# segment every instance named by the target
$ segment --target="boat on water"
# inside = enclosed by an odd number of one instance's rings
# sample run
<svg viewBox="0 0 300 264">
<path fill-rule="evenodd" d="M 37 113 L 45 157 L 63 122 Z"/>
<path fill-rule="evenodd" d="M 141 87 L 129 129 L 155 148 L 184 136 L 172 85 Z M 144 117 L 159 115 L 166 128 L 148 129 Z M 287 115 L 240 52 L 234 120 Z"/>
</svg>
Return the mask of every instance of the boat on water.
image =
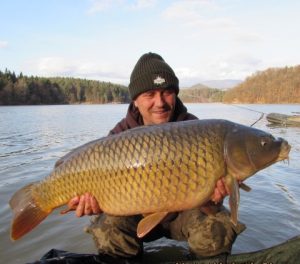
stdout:
<svg viewBox="0 0 300 264">
<path fill-rule="evenodd" d="M 266 117 L 266 118 L 270 123 L 278 125 L 289 126 L 300 126 L 300 115 L 291 115 L 276 113 L 269 113 Z"/>
</svg>

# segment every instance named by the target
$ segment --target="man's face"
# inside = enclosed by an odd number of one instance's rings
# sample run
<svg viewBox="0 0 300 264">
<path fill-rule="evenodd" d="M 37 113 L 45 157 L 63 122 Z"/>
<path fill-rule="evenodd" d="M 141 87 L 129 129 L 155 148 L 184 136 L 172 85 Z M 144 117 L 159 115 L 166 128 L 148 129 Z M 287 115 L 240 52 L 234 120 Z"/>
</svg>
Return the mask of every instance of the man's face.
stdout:
<svg viewBox="0 0 300 264">
<path fill-rule="evenodd" d="M 143 93 L 139 95 L 134 101 L 134 105 L 138 108 L 143 118 L 144 124 L 145 125 L 161 124 L 170 121 L 174 112 L 176 100 L 176 95 L 174 89 L 155 89 Z"/>
</svg>

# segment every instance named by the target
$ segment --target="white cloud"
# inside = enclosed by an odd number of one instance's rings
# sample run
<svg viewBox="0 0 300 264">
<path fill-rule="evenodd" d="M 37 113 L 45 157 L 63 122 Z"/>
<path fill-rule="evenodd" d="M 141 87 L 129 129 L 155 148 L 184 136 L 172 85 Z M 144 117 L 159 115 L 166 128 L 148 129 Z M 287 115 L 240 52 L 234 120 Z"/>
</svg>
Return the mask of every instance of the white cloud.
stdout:
<svg viewBox="0 0 300 264">
<path fill-rule="evenodd" d="M 217 79 L 243 79 L 250 75 L 254 72 L 263 67 L 263 64 L 261 60 L 249 54 L 234 54 L 234 55 L 227 57 L 222 58 L 218 58 L 214 60 L 210 63 L 207 66 L 210 72 L 210 78 L 213 78 L 213 74 Z"/>
<path fill-rule="evenodd" d="M 111 62 L 107 63 L 96 60 L 71 59 L 69 58 L 56 56 L 58 57 L 45 57 L 32 61 L 25 66 L 29 71 L 33 75 L 49 77 L 56 77 L 54 76 L 66 77 L 83 78 L 102 81 L 106 81 L 128 85 L 129 81 L 129 77 L 132 69 L 125 64 L 121 64 L 118 62 Z M 205 80 L 214 80 L 235 79 L 242 80 L 248 76 L 259 70 L 263 70 L 267 68 L 262 61 L 250 54 L 244 53 L 237 53 L 230 56 L 218 56 L 209 60 L 204 60 L 198 64 L 194 62 L 192 66 L 186 65 L 173 68 L 180 81 L 180 87 L 188 87 L 195 84 L 200 83 Z M 22 72 L 29 72 L 26 70 Z"/>
<path fill-rule="evenodd" d="M 38 73 L 42 75 L 49 76 L 54 76 L 61 75 L 65 76 L 72 73 L 76 70 L 76 66 L 72 64 L 72 62 L 66 60 L 60 57 L 45 57 L 40 59 L 39 59 L 34 66 L 35 66 Z"/>
<path fill-rule="evenodd" d="M 181 76 L 181 78 L 187 78 L 185 79 L 199 77 L 199 72 L 198 70 L 187 67 L 183 67 L 181 68 L 176 68 L 175 71 L 177 75 Z"/>
<path fill-rule="evenodd" d="M 0 39 L 0 49 L 8 47 L 8 42 L 6 41 L 1 41 Z"/>
<path fill-rule="evenodd" d="M 181 0 L 173 3 L 163 12 L 162 17 L 171 21 L 176 28 L 175 23 L 180 27 L 184 27 L 186 36 L 193 37 L 191 38 L 211 39 L 212 36 L 216 36 L 220 39 L 231 39 L 232 41 L 245 43 L 254 42 L 260 42 L 263 38 L 257 33 L 248 28 L 243 28 L 243 24 L 232 16 L 226 14 L 226 6 L 223 6 L 215 1 L 203 0 Z"/>
<path fill-rule="evenodd" d="M 215 2 L 206 0 L 190 0 L 188 1 L 178 1 L 169 6 L 164 12 L 163 16 L 171 20 L 175 20 L 187 26 L 198 27 L 209 27 L 226 28 L 235 27 L 234 23 L 231 19 L 224 17 L 218 17 L 214 14 L 220 7 L 215 4 Z"/>
<path fill-rule="evenodd" d="M 186 87 L 208 80 L 221 80 L 230 79 L 243 80 L 247 77 L 251 75 L 255 72 L 259 70 L 263 70 L 266 68 L 262 61 L 258 59 L 250 54 L 242 53 L 236 53 L 236 55 L 211 58 L 210 62 L 201 63 L 197 65 L 194 64 L 191 68 L 188 66 L 174 69 L 175 72 L 180 81 L 180 87 Z"/>
<path fill-rule="evenodd" d="M 95 62 L 89 61 L 90 62 L 71 59 L 60 57 L 44 57 L 33 61 L 28 62 L 27 65 L 30 71 L 35 73 L 34 75 L 49 77 L 69 77 L 84 78 L 98 80 L 103 81 L 107 81 L 124 84 L 128 84 L 129 74 L 127 68 L 122 68 L 118 65 L 108 64 L 100 64 Z"/>
<path fill-rule="evenodd" d="M 259 67 L 262 65 L 262 61 L 254 56 L 250 54 L 244 53 L 237 53 L 227 58 L 228 61 L 232 64 L 239 65 L 237 66 L 244 65 L 248 65 L 251 67 Z"/>
<path fill-rule="evenodd" d="M 235 35 L 235 40 L 239 42 L 247 42 L 245 43 L 254 42 L 261 42 L 263 39 L 264 38 L 260 35 L 256 33 L 252 33 L 250 32 L 248 33 L 242 32 L 241 31 Z"/>
</svg>

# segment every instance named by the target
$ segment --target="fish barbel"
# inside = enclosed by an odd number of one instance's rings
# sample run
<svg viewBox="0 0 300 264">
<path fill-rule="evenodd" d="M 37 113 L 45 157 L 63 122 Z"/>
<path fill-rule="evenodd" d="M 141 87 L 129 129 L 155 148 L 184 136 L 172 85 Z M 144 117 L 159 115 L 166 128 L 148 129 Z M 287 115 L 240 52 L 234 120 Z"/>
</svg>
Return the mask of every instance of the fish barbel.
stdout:
<svg viewBox="0 0 300 264">
<path fill-rule="evenodd" d="M 142 237 L 164 218 L 168 212 L 176 212 L 199 207 L 211 199 L 217 180 L 225 176 L 225 183 L 230 191 L 229 201 L 233 223 L 237 223 L 237 209 L 239 201 L 239 183 L 264 168 L 278 161 L 287 159 L 291 146 L 282 138 L 275 139 L 272 135 L 257 129 L 224 120 L 197 120 L 167 123 L 162 125 L 144 126 L 125 131 L 121 133 L 96 140 L 86 144 L 74 150 L 58 161 L 51 174 L 41 181 L 25 186 L 14 194 L 10 201 L 10 205 L 14 213 L 12 224 L 11 235 L 12 240 L 17 240 L 35 227 L 56 208 L 65 204 L 72 198 L 87 192 L 92 194 L 98 202 L 102 211 L 108 214 L 121 216 L 142 214 L 149 215 L 142 219 L 138 226 L 137 235 Z"/>
</svg>

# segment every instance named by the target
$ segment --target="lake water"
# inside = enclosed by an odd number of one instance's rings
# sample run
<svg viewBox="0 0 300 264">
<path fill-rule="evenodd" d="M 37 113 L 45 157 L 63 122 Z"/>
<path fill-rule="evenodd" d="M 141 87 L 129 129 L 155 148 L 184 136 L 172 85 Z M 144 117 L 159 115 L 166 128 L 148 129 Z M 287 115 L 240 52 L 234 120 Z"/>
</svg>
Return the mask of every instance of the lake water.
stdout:
<svg viewBox="0 0 300 264">
<path fill-rule="evenodd" d="M 61 216 L 58 209 L 53 213 L 36 228 L 20 240 L 14 242 L 10 241 L 10 223 L 13 216 L 7 203 L 14 192 L 25 185 L 43 178 L 51 171 L 56 160 L 77 146 L 106 135 L 109 131 L 126 113 L 127 105 L 72 105 L 68 106 L 32 106 L 0 107 L 0 246 L 0 259 L 2 263 L 20 263 L 31 262 L 40 258 L 52 248 L 81 253 L 97 253 L 90 235 L 84 233 L 83 229 L 89 222 L 89 217 L 77 218 L 71 213 Z M 278 163 L 257 173 L 255 177 L 250 178 L 246 183 L 252 187 L 250 194 L 241 191 L 240 220 L 247 225 L 247 229 L 239 236 L 234 245 L 233 253 L 248 252 L 272 246 L 300 234 L 300 127 L 268 127 L 266 119 L 264 118 L 257 123 L 255 127 L 271 132 L 274 136 L 286 138 L 292 146 L 289 163 L 285 162 Z M 260 117 L 260 113 L 248 110 L 250 109 L 265 113 L 274 112 L 283 113 L 300 112 L 300 105 L 245 105 L 235 106 L 220 104 L 187 104 L 189 111 L 202 119 L 207 118 L 223 118 L 247 125 L 251 125 Z M 187 252 L 186 244 L 164 239 L 146 245 L 146 254 L 152 257 L 166 250 L 166 257 L 176 259 L 178 253 Z"/>
</svg>

